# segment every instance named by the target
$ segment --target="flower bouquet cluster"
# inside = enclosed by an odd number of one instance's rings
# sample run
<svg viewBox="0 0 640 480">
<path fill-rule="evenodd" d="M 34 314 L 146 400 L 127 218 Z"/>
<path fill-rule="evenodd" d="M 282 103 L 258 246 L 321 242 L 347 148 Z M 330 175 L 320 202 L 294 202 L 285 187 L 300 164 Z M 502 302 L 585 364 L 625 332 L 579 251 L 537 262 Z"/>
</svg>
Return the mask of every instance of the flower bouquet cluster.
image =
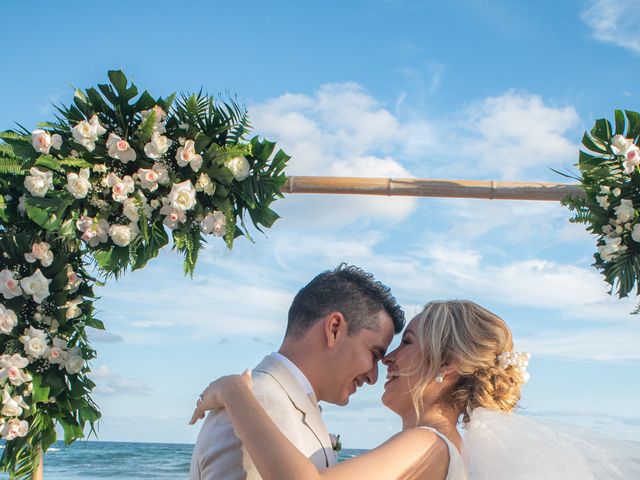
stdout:
<svg viewBox="0 0 640 480">
<path fill-rule="evenodd" d="M 104 277 L 120 275 L 126 268 L 140 269 L 173 238 L 174 247 L 185 255 L 185 272 L 192 274 L 206 235 L 222 238 L 230 249 L 236 236 L 249 234 L 244 220 L 247 214 L 256 228 L 270 227 L 278 217 L 270 208 L 286 179 L 283 171 L 289 158 L 282 150 L 273 155 L 275 143 L 256 138 L 244 140 L 250 126 L 246 112 L 232 100 L 222 102 L 202 94 L 154 99 L 147 91 L 140 94 L 121 71 L 109 71 L 110 84 L 75 92 L 73 106 L 58 108 L 57 122 L 40 124 L 38 129 L 0 132 L 0 232 L 0 387 L 3 396 L 0 411 L 0 435 L 6 442 L 0 467 L 18 477 L 28 475 L 37 464 L 38 457 L 56 438 L 55 422 L 63 427 L 67 444 L 83 436 L 87 422 L 92 431 L 101 414 L 89 395 L 94 385 L 88 377 L 88 361 L 96 356 L 87 339 L 86 327 L 105 328 L 93 315 L 93 286 L 97 281 L 86 267 L 91 263 Z"/>
<path fill-rule="evenodd" d="M 615 110 L 615 126 L 605 119 L 596 120 L 594 128 L 585 134 L 582 140 L 585 150 L 580 152 L 578 166 L 581 176 L 575 177 L 580 183 L 586 194 L 584 197 L 569 197 L 562 201 L 576 214 L 570 221 L 587 224 L 587 230 L 597 236 L 597 251 L 594 255 L 594 266 L 603 273 L 607 282 L 611 287 L 611 292 L 617 288 L 617 294 L 620 298 L 625 297 L 637 286 L 640 275 L 640 149 L 638 145 L 640 133 L 640 114 L 636 112 Z"/>
</svg>

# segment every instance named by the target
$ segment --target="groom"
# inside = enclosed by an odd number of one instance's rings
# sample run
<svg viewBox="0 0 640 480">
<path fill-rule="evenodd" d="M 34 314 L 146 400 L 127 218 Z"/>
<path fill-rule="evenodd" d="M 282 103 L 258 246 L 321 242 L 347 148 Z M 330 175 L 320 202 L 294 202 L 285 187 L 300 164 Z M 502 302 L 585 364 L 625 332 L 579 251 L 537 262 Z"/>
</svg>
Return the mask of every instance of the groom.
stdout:
<svg viewBox="0 0 640 480">
<path fill-rule="evenodd" d="M 336 461 L 329 435 L 321 418 L 317 402 L 322 401 L 345 406 L 356 389 L 365 383 L 374 384 L 378 376 L 378 363 L 384 355 L 395 333 L 399 333 L 404 325 L 404 314 L 387 287 L 359 268 L 342 264 L 335 269 L 321 273 L 297 293 L 290 307 L 285 337 L 279 350 L 267 356 L 253 371 L 253 392 L 276 424 L 292 443 L 320 469 L 333 465 Z M 241 442 L 235 435 L 225 411 L 212 411 L 205 420 L 193 451 L 190 473 L 190 480 L 257 480 L 261 478 Z"/>
</svg>

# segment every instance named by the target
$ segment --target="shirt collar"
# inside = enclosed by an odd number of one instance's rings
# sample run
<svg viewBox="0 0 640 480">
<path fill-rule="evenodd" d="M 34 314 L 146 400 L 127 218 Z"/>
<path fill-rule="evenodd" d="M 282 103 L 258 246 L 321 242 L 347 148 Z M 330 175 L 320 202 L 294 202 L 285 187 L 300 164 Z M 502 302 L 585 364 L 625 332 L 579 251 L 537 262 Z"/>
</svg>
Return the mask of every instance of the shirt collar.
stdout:
<svg viewBox="0 0 640 480">
<path fill-rule="evenodd" d="M 278 352 L 272 352 L 270 355 L 282 363 L 290 372 L 303 389 L 307 395 L 313 395 L 315 399 L 315 393 L 313 388 L 309 381 L 302 371 L 289 359 L 285 356 Z"/>
</svg>

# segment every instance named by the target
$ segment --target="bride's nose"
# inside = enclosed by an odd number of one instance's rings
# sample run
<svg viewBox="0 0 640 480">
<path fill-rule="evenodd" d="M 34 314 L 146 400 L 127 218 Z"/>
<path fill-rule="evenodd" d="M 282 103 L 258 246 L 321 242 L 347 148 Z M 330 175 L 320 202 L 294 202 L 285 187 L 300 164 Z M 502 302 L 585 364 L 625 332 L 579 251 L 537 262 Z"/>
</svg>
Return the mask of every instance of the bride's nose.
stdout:
<svg viewBox="0 0 640 480">
<path fill-rule="evenodd" d="M 383 358 L 382 361 L 383 364 L 388 367 L 395 363 L 395 353 L 396 352 L 392 351 Z"/>
</svg>

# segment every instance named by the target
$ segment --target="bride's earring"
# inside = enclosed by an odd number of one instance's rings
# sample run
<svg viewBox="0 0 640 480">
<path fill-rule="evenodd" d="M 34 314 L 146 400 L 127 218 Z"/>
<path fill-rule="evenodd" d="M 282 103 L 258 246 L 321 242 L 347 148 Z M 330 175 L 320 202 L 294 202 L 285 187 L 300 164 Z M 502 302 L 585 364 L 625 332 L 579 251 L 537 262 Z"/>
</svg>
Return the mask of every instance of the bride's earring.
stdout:
<svg viewBox="0 0 640 480">
<path fill-rule="evenodd" d="M 435 378 L 436 383 L 442 383 L 444 379 L 444 377 L 442 373 L 439 373 Z"/>
</svg>

